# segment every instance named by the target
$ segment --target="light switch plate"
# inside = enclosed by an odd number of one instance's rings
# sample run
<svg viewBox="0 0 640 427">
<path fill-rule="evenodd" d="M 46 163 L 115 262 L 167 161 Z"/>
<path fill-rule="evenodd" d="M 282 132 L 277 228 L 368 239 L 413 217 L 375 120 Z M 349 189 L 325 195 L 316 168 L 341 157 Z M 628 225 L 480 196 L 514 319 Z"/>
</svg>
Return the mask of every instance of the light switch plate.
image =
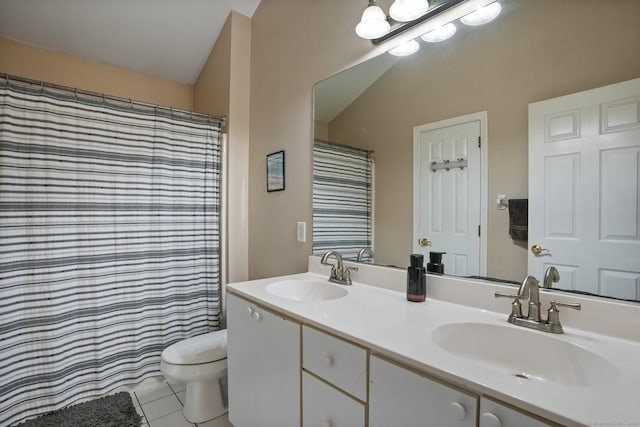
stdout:
<svg viewBox="0 0 640 427">
<path fill-rule="evenodd" d="M 304 222 L 297 222 L 297 241 L 300 242 L 306 242 L 306 223 Z"/>
</svg>

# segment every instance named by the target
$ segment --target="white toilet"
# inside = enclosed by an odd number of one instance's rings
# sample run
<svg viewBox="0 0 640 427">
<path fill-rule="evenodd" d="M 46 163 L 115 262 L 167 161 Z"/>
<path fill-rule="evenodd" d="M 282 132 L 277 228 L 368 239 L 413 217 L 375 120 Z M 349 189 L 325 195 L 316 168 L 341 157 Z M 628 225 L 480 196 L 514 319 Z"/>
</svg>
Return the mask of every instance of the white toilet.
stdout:
<svg viewBox="0 0 640 427">
<path fill-rule="evenodd" d="M 186 393 L 183 411 L 186 419 L 193 423 L 201 423 L 227 413 L 227 333 L 226 329 L 200 335 L 180 341 L 166 348 L 161 354 L 161 371 L 168 380 L 186 383 Z"/>
</svg>

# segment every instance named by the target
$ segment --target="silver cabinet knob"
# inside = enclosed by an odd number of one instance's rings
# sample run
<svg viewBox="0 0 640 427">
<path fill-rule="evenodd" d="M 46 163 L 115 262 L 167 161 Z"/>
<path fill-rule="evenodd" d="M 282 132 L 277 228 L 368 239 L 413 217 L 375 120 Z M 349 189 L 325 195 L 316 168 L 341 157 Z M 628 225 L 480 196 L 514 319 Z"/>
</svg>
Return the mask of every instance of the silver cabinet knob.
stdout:
<svg viewBox="0 0 640 427">
<path fill-rule="evenodd" d="M 330 420 L 326 420 L 320 425 L 323 427 L 333 427 L 333 423 L 332 420 L 328 419 Z"/>
<path fill-rule="evenodd" d="M 328 355 L 323 358 L 323 365 L 328 368 L 333 366 L 334 362 L 334 358 L 332 356 Z"/>
<path fill-rule="evenodd" d="M 489 412 L 486 412 L 481 415 L 480 420 L 480 427 L 501 427 L 501 423 L 499 418 L 494 414 Z"/>
<path fill-rule="evenodd" d="M 462 421 L 466 416 L 466 408 L 461 404 L 457 402 L 452 402 L 449 406 L 449 413 L 451 417 L 452 418 L 457 421 Z"/>
<path fill-rule="evenodd" d="M 254 310 L 252 314 L 252 318 L 257 321 L 259 321 L 261 318 L 261 314 L 258 312 Z"/>
</svg>

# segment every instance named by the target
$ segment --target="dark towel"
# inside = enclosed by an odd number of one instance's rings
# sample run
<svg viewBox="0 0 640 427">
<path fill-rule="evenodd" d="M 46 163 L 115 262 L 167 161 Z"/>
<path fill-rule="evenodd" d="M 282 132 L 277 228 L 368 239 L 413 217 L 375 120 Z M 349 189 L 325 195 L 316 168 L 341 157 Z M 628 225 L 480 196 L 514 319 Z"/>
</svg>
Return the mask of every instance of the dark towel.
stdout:
<svg viewBox="0 0 640 427">
<path fill-rule="evenodd" d="M 509 233 L 512 239 L 518 241 L 528 241 L 528 199 L 508 199 L 509 221 Z"/>
</svg>

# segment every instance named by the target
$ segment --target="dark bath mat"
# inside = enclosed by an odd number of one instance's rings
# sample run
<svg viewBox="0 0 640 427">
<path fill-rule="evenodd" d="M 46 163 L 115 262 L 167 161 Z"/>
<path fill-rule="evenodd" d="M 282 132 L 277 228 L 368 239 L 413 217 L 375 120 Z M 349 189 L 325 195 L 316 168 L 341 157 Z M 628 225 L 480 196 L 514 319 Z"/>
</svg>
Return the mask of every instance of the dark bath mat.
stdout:
<svg viewBox="0 0 640 427">
<path fill-rule="evenodd" d="M 98 399 L 78 404 L 59 410 L 47 413 L 36 418 L 27 421 L 15 426 L 18 427 L 139 427 L 141 424 L 141 418 L 137 413 L 135 408 L 132 402 L 130 394 L 126 392 L 120 392 L 115 394 Z"/>
</svg>

